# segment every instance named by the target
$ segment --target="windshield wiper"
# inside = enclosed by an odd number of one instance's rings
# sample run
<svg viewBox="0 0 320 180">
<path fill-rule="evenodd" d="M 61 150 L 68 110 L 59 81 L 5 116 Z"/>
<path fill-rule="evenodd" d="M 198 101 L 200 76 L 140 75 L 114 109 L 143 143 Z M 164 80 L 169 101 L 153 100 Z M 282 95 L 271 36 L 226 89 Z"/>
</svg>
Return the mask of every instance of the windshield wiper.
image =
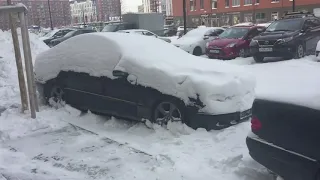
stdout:
<svg viewBox="0 0 320 180">
<path fill-rule="evenodd" d="M 292 30 L 284 29 L 278 29 L 276 30 L 273 31 L 290 31 Z"/>
</svg>

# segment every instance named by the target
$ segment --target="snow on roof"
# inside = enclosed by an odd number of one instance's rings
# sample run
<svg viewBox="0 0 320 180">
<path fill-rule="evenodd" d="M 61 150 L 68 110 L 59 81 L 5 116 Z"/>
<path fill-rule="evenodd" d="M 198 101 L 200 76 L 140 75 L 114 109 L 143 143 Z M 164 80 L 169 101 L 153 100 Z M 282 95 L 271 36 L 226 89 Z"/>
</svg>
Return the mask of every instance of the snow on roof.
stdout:
<svg viewBox="0 0 320 180">
<path fill-rule="evenodd" d="M 141 85 L 154 88 L 165 94 L 181 98 L 187 105 L 190 97 L 197 98 L 198 93 L 200 100 L 207 106 L 201 111 L 217 114 L 221 114 L 241 111 L 251 108 L 254 97 L 254 90 L 255 82 L 251 75 L 245 72 L 241 67 L 228 64 L 222 61 L 209 60 L 201 57 L 197 57 L 187 53 L 171 44 L 155 38 L 133 34 L 122 33 L 105 32 L 101 33 L 94 33 L 76 36 L 39 55 L 36 60 L 35 66 L 36 80 L 44 82 L 56 77 L 61 70 L 68 71 L 83 72 L 88 73 L 93 76 L 106 76 L 110 78 L 116 78 L 112 76 L 112 70 L 121 70 L 127 72 L 132 76 L 137 77 L 137 83 Z"/>
</svg>

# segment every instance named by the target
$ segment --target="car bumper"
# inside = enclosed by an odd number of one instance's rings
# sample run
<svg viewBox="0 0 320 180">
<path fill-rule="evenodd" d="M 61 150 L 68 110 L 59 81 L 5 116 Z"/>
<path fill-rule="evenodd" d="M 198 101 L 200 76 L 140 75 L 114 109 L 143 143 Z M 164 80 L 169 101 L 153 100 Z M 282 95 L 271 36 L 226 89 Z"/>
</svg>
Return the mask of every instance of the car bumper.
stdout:
<svg viewBox="0 0 320 180">
<path fill-rule="evenodd" d="M 206 54 L 209 58 L 224 59 L 232 59 L 238 57 L 239 53 L 235 48 L 207 48 L 206 50 Z M 217 51 L 217 53 L 215 53 L 212 51 Z"/>
<path fill-rule="evenodd" d="M 249 150 L 249 153 L 252 158 L 273 172 L 285 179 L 296 180 L 314 180 L 316 174 L 319 167 L 316 161 L 310 158 L 294 152 L 286 150 L 280 147 L 273 144 L 269 143 L 252 133 L 250 133 L 246 139 L 246 143 Z"/>
<path fill-rule="evenodd" d="M 257 54 L 264 57 L 289 57 L 293 56 L 293 55 L 296 51 L 295 45 L 290 43 L 290 44 L 279 45 L 269 46 L 260 46 L 256 45 L 254 46 L 250 46 L 250 53 L 254 55 Z M 272 48 L 272 51 L 266 52 L 261 52 L 259 48 Z"/>
<path fill-rule="evenodd" d="M 214 115 L 202 113 L 191 114 L 187 115 L 188 119 L 188 126 L 194 129 L 200 128 L 204 128 L 209 131 L 210 130 L 218 130 L 226 128 L 239 123 L 247 120 L 251 118 L 252 112 L 251 108 L 249 109 L 240 113 L 240 112 L 226 114 L 218 115 Z"/>
</svg>

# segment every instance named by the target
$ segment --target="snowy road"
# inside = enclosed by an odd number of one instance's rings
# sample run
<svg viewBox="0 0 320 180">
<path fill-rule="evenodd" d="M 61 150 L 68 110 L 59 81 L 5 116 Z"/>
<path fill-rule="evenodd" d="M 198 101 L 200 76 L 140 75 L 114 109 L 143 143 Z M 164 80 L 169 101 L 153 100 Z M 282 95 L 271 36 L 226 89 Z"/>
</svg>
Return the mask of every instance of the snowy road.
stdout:
<svg viewBox="0 0 320 180">
<path fill-rule="evenodd" d="M 18 108 L 20 102 L 18 85 L 12 49 L 0 49 L 0 55 L 5 58 L 0 58 L 0 180 L 7 179 L 14 180 L 19 179 L 24 180 L 89 179 L 146 180 L 196 180 L 201 179 L 224 180 L 271 180 L 272 178 L 267 171 L 250 157 L 244 140 L 250 130 L 250 122 L 245 122 L 223 130 L 208 132 L 202 129 L 194 130 L 180 124 L 170 124 L 167 129 L 154 125 L 124 121 L 91 114 L 82 114 L 77 110 L 68 106 L 58 109 L 42 106 L 36 120 L 30 119 L 29 113 L 21 114 Z M 257 82 L 256 95 L 277 94 L 287 94 L 297 96 L 309 94 L 319 97 L 320 87 L 315 83 L 320 75 L 320 64 L 315 62 L 313 57 L 308 57 L 298 60 L 284 61 L 261 64 L 255 64 L 252 58 L 239 58 L 227 62 L 243 66 L 255 75 Z M 44 50 L 43 43 L 36 40 L 31 35 L 32 47 L 36 53 Z M 8 47 L 10 36 L 0 31 L 0 47 Z M 85 131 L 70 125 L 69 122 L 97 133 L 95 134 Z"/>
</svg>

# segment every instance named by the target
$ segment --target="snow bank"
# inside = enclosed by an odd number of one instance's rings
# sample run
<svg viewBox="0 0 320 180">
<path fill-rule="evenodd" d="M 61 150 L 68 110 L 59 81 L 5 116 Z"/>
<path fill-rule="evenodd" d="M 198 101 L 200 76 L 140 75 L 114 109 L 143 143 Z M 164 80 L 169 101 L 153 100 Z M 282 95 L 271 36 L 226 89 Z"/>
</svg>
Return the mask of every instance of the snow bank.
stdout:
<svg viewBox="0 0 320 180">
<path fill-rule="evenodd" d="M 111 72 L 115 69 L 125 71 L 134 76 L 138 77 L 137 82 L 138 84 L 156 89 L 165 94 L 181 98 L 186 104 L 190 103 L 188 98 L 197 98 L 198 93 L 200 100 L 207 106 L 201 111 L 216 114 L 221 114 L 242 111 L 251 108 L 254 97 L 254 90 L 255 82 L 251 75 L 247 73 L 241 67 L 228 64 L 224 62 L 212 61 L 191 55 L 176 47 L 159 39 L 132 34 L 116 33 L 92 33 L 72 38 L 45 52 L 40 54 L 36 59 L 35 68 L 36 77 L 38 81 L 43 82 L 56 77 L 61 70 L 67 71 L 84 72 L 88 73 L 93 76 L 106 76 L 114 79 Z"/>
</svg>

